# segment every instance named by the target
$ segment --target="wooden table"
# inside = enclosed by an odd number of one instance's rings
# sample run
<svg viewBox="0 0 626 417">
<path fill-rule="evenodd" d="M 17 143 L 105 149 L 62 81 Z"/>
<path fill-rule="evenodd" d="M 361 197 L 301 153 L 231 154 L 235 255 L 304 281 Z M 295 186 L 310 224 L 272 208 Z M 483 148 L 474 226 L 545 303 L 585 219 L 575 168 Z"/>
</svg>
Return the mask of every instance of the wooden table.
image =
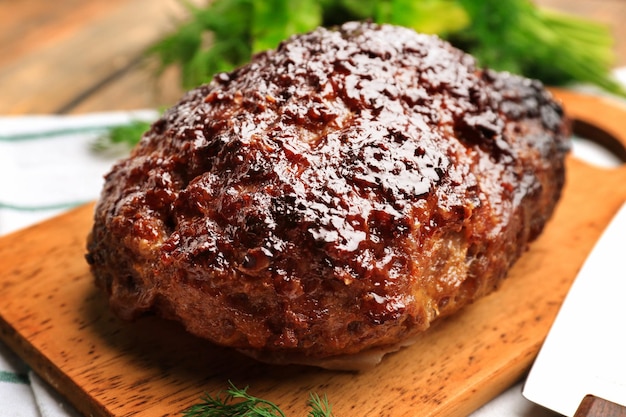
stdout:
<svg viewBox="0 0 626 417">
<path fill-rule="evenodd" d="M 53 2 L 45 0 L 24 0 L 16 1 L 0 0 L 0 114 L 69 113 L 158 107 L 174 103 L 182 92 L 179 87 L 176 70 L 169 71 L 157 79 L 154 75 L 154 66 L 141 55 L 144 49 L 175 26 L 176 21 L 184 17 L 184 9 L 180 0 L 57 0 Z M 539 3 L 607 23 L 612 27 L 616 39 L 617 65 L 626 65 L 626 24 L 626 3 L 622 0 L 540 0 Z"/>
</svg>

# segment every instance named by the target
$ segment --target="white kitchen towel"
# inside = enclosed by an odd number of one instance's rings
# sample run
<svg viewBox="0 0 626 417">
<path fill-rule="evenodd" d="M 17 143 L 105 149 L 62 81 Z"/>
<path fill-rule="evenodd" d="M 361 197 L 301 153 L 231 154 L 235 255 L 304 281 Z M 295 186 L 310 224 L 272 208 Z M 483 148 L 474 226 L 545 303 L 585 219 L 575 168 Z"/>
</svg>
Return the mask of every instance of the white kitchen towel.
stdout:
<svg viewBox="0 0 626 417">
<path fill-rule="evenodd" d="M 153 120 L 156 116 L 156 112 L 149 110 L 132 112 L 99 113 L 77 116 L 44 116 L 0 117 L 0 235 L 8 233 L 57 214 L 65 210 L 96 198 L 102 184 L 104 174 L 119 154 L 109 154 L 94 152 L 92 148 L 97 138 L 105 133 L 109 127 L 127 123 L 131 120 Z"/>
</svg>

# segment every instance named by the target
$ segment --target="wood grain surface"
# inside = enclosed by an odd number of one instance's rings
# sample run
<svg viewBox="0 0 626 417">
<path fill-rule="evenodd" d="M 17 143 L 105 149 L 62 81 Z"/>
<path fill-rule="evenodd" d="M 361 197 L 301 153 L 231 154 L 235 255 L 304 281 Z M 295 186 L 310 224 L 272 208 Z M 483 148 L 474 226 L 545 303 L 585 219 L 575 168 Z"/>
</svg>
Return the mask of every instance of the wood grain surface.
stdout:
<svg viewBox="0 0 626 417">
<path fill-rule="evenodd" d="M 47 0 L 29 0 L 25 1 L 0 1 L 0 90 L 2 94 L 0 101 L 0 114 L 59 113 L 155 108 L 171 103 L 182 94 L 176 74 L 169 74 L 160 79 L 155 78 L 155 69 L 145 55 L 145 50 L 163 36 L 172 31 L 186 14 L 181 0 L 58 0 L 51 2 Z M 200 0 L 191 0 L 191 4 Z"/>
<path fill-rule="evenodd" d="M 523 376 L 534 358 L 571 283 L 597 238 L 626 198 L 626 166 L 614 170 L 594 167 L 570 157 L 566 187 L 557 211 L 543 233 L 511 271 L 502 288 L 432 328 L 417 343 L 385 358 L 375 369 L 359 373 L 329 371 L 297 366 L 278 367 L 260 364 L 227 349 L 219 348 L 185 333 L 179 325 L 152 317 L 131 323 L 121 322 L 109 313 L 106 303 L 94 286 L 84 256 L 85 239 L 91 225 L 93 205 L 85 206 L 49 221 L 0 239 L 0 297 L 0 337 L 86 416 L 172 416 L 196 402 L 204 390 L 214 395 L 226 388 L 229 380 L 241 387 L 249 385 L 251 393 L 275 402 L 290 416 L 306 416 L 308 392 L 327 393 L 336 416 L 464 416 L 485 403 Z M 588 97 L 557 90 L 571 116 L 599 128 L 623 149 L 626 139 L 626 107 L 598 97 Z"/>
<path fill-rule="evenodd" d="M 158 39 L 173 30 L 185 15 L 184 3 L 204 4 L 207 0 L 65 0 L 28 0 L 14 1 L 4 0 L 0 5 L 0 114 L 64 113 L 77 113 L 144 108 L 157 108 L 175 103 L 183 93 L 176 68 L 156 78 L 153 63 L 144 56 L 144 51 Z M 626 66 L 626 0 L 534 0 L 537 4 L 607 24 L 614 36 L 615 66 Z"/>
</svg>

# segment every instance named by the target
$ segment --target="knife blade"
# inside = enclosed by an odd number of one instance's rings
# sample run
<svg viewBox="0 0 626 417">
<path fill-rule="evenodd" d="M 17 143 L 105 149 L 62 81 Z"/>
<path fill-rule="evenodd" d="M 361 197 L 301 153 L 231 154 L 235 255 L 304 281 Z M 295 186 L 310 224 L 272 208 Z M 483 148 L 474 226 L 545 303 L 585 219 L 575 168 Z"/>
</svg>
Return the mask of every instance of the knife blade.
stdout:
<svg viewBox="0 0 626 417">
<path fill-rule="evenodd" d="M 574 281 L 532 366 L 523 388 L 523 396 L 529 400 L 566 416 L 626 416 L 626 266 L 626 203 L 624 203 L 601 236 Z"/>
</svg>

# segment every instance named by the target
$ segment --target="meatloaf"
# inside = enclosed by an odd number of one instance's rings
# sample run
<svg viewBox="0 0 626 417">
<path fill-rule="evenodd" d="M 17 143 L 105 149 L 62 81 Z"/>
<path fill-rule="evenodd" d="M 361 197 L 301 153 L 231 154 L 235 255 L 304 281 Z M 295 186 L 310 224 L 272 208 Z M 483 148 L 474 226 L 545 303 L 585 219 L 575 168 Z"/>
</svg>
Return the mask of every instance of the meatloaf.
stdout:
<svg viewBox="0 0 626 417">
<path fill-rule="evenodd" d="M 123 319 L 133 319 L 148 312 L 181 322 L 188 331 L 219 345 L 232 347 L 265 361 L 307 363 L 323 366 L 360 367 L 359 356 L 391 350 L 424 332 L 435 322 L 498 288 L 513 264 L 542 231 L 560 197 L 565 175 L 564 160 L 569 148 L 569 127 L 561 107 L 539 81 L 479 68 L 473 58 L 440 39 L 395 26 L 352 22 L 295 36 L 230 73 L 218 73 L 210 83 L 189 91 L 151 127 L 129 157 L 116 163 L 106 178 L 87 245 L 87 257 L 97 285 L 103 290 L 113 311 Z"/>
</svg>

